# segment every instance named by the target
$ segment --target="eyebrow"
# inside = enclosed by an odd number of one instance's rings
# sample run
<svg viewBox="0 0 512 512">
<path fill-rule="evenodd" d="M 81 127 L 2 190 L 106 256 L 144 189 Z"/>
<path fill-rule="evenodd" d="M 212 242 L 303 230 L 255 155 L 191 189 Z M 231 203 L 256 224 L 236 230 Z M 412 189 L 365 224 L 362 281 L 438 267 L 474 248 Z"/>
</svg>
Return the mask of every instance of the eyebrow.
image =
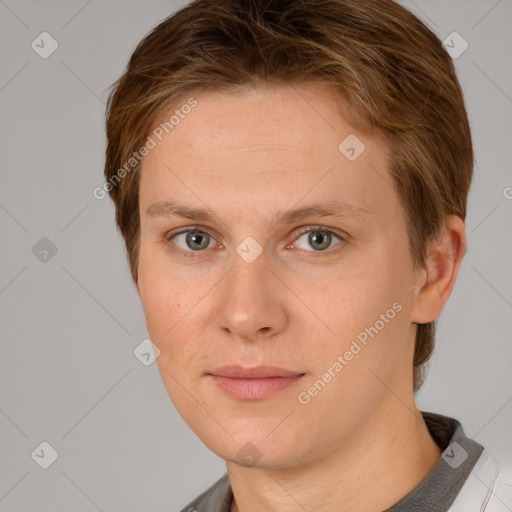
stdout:
<svg viewBox="0 0 512 512">
<path fill-rule="evenodd" d="M 365 208 L 349 203 L 337 200 L 324 203 L 311 204 L 300 208 L 277 212 L 270 220 L 270 226 L 277 224 L 291 224 L 312 216 L 345 218 L 351 216 L 371 215 L 371 212 Z M 181 204 L 175 201 L 160 201 L 152 204 L 146 209 L 146 215 L 152 217 L 179 217 L 188 219 L 199 222 L 212 222 L 216 216 L 211 209 L 195 208 Z"/>
</svg>

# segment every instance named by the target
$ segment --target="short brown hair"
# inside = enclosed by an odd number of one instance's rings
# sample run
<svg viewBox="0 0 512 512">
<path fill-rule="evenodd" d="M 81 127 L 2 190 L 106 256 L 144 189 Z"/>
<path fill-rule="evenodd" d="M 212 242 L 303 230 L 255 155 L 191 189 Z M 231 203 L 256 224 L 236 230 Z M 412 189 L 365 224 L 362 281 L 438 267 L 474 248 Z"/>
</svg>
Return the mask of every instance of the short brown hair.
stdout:
<svg viewBox="0 0 512 512">
<path fill-rule="evenodd" d="M 387 144 L 390 158 L 390 173 L 406 214 L 412 258 L 416 266 L 424 265 L 428 243 L 437 236 L 447 216 L 453 214 L 465 219 L 467 197 L 473 172 L 473 152 L 470 129 L 462 92 L 451 58 L 436 35 L 408 10 L 391 0 L 194 0 L 161 22 L 138 44 L 123 75 L 112 85 L 107 104 L 105 177 L 108 191 L 116 206 L 116 223 L 124 238 L 133 279 L 137 282 L 140 223 L 138 208 L 140 163 L 133 161 L 133 170 L 127 170 L 126 163 L 145 142 L 153 125 L 172 107 L 203 91 L 228 91 L 265 84 L 289 85 L 316 81 L 332 84 L 350 115 L 350 124 L 362 133 L 379 133 Z M 435 323 L 418 325 L 413 366 L 415 391 L 421 387 L 425 376 L 425 365 L 433 352 Z"/>
</svg>

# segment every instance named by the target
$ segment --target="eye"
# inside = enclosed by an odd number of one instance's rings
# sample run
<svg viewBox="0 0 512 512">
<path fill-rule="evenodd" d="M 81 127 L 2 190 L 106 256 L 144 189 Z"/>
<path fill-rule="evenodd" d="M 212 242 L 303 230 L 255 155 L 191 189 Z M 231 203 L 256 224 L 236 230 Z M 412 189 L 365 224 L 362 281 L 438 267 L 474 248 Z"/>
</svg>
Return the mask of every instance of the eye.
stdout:
<svg viewBox="0 0 512 512">
<path fill-rule="evenodd" d="M 314 252 L 325 252 L 329 247 L 330 249 L 334 237 L 339 240 L 335 246 L 340 244 L 344 240 L 342 236 L 337 234 L 331 230 L 323 227 L 316 227 L 312 228 L 310 227 L 301 232 L 300 236 L 296 240 L 291 246 L 306 250 L 308 250 L 307 244 L 314 249 Z M 305 238 L 302 242 L 299 240 Z M 304 235 L 308 235 L 306 239 Z"/>
<path fill-rule="evenodd" d="M 169 242 L 172 241 L 178 248 L 181 253 L 187 256 L 194 256 L 193 252 L 201 252 L 205 249 L 211 248 L 215 246 L 215 239 L 207 232 L 197 228 L 187 228 L 189 229 L 167 236 L 166 238 Z"/>
</svg>

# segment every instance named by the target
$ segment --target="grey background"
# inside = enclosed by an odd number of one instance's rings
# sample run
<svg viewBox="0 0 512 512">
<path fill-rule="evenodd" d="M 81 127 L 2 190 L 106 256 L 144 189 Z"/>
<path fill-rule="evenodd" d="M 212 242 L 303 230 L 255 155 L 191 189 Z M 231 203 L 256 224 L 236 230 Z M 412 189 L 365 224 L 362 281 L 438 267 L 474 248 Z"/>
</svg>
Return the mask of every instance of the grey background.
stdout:
<svg viewBox="0 0 512 512">
<path fill-rule="evenodd" d="M 0 0 L 0 134 L 1 164 L 0 211 L 2 249 L 0 271 L 0 511 L 177 511 L 225 473 L 224 462 L 203 446 L 178 415 L 168 397 L 155 364 L 145 367 L 132 352 L 147 335 L 142 309 L 128 271 L 122 240 L 115 229 L 111 199 L 96 200 L 91 191 L 103 183 L 105 90 L 120 74 L 137 43 L 156 23 L 184 4 L 176 1 Z M 512 463 L 512 272 L 512 198 L 511 147 L 512 117 L 512 0 L 420 0 L 403 2 L 444 40 L 454 30 L 461 34 L 470 46 L 455 62 L 469 111 L 476 153 L 475 177 L 470 196 L 468 220 L 469 249 L 453 294 L 440 321 L 437 347 L 426 384 L 418 394 L 419 408 L 459 418 L 467 434 L 492 450 L 502 463 Z M 48 31 L 60 46 L 48 59 L 42 59 L 30 45 L 42 31 Z M 30 455 L 45 440 L 60 454 L 48 469 L 42 469 Z M 43 262 L 33 253 L 33 246 L 46 236 L 58 249 Z"/>
</svg>

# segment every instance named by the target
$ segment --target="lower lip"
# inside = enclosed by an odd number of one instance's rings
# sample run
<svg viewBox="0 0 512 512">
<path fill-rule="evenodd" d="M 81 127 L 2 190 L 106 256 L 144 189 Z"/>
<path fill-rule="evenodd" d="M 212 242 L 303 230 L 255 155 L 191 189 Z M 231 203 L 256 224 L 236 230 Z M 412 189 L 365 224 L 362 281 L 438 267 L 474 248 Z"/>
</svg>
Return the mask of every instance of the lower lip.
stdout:
<svg viewBox="0 0 512 512">
<path fill-rule="evenodd" d="M 275 377 L 252 379 L 235 378 L 210 375 L 216 384 L 225 392 L 235 398 L 242 400 L 260 400 L 268 397 L 291 386 L 299 381 L 305 374 L 303 374 L 292 377 Z"/>
</svg>

